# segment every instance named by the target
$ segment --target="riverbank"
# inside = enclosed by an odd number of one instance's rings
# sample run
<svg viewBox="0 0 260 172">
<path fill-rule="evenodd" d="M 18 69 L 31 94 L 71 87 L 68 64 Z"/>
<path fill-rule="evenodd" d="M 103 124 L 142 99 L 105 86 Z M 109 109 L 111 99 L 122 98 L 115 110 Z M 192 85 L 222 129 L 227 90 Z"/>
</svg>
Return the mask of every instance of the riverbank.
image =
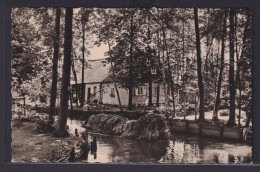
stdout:
<svg viewBox="0 0 260 172">
<path fill-rule="evenodd" d="M 28 118 L 22 118 L 20 119 L 16 119 L 12 120 L 12 141 L 11 145 L 12 149 L 12 162 L 49 162 L 58 161 L 56 162 L 64 161 L 68 161 L 72 147 L 76 149 L 76 148 L 80 148 L 79 147 L 82 142 L 82 138 L 71 135 L 64 138 L 54 137 L 52 132 L 45 129 L 48 127 L 42 128 L 42 124 L 38 123 L 43 119 L 35 121 Z M 44 119 L 44 114 L 43 117 Z"/>
<path fill-rule="evenodd" d="M 14 125 L 15 115 L 13 116 L 12 127 L 13 131 L 12 136 L 13 140 L 12 145 L 13 153 L 13 157 L 12 161 L 17 162 L 39 162 L 68 161 L 68 157 L 71 149 L 73 146 L 79 155 L 79 148 L 83 138 L 75 136 L 75 130 L 77 130 L 78 135 L 81 136 L 81 133 L 85 132 L 85 128 L 88 127 L 87 131 L 90 133 L 106 134 L 108 138 L 116 138 L 116 140 L 126 140 L 124 139 L 134 140 L 143 145 L 150 143 L 156 144 L 160 142 L 168 145 L 168 141 L 175 138 L 179 132 L 173 131 L 180 125 L 175 123 L 172 120 L 180 121 L 181 125 L 183 126 L 184 132 L 180 132 L 183 136 L 182 139 L 189 138 L 192 136 L 197 139 L 207 139 L 211 140 L 212 135 L 212 130 L 207 137 L 200 137 L 204 131 L 199 129 L 204 129 L 206 127 L 200 127 L 200 124 L 193 121 L 192 118 L 195 116 L 188 116 L 186 121 L 179 119 L 166 118 L 168 117 L 164 114 L 153 114 L 149 113 L 138 118 L 131 120 L 128 118 L 113 114 L 96 114 L 88 117 L 87 121 L 81 120 L 76 120 L 72 118 L 68 118 L 68 130 L 71 134 L 71 136 L 63 139 L 53 137 L 51 133 L 49 132 L 42 134 L 36 133 L 37 119 L 41 118 L 47 120 L 49 115 L 45 113 L 40 113 L 33 111 L 28 112 L 26 117 L 22 117 L 20 125 Z M 206 129 L 213 129 L 213 133 L 216 132 L 219 136 L 220 129 L 217 123 L 208 123 L 209 126 Z M 224 141 L 223 143 L 231 141 L 230 139 L 224 140 L 217 138 L 212 138 L 212 142 L 219 142 Z M 221 116 L 220 125 L 224 124 L 226 116 Z M 232 141 L 233 144 L 242 143 L 242 142 Z M 90 140 L 94 140 L 93 136 L 89 136 Z M 205 119 L 209 119 L 209 115 L 207 114 Z M 91 161 L 98 162 L 95 158 Z M 236 132 L 238 136 L 241 132 Z M 85 161 L 79 159 L 75 161 Z M 190 134 L 186 132 L 186 131 L 192 132 Z M 252 145 L 246 144 L 250 147 Z M 131 152 L 135 150 L 128 150 Z M 164 149 L 165 152 L 167 146 Z M 117 162 L 117 160 L 111 160 Z"/>
<path fill-rule="evenodd" d="M 68 145 L 67 142 L 74 142 L 74 138 L 70 137 L 61 139 L 53 137 L 50 133 L 43 134 L 39 134 L 35 132 L 36 125 L 35 123 L 27 122 L 22 122 L 19 126 L 13 125 L 12 126 L 12 162 L 48 162 L 51 156 L 51 151 L 58 148 L 59 147 Z"/>
<path fill-rule="evenodd" d="M 148 142 L 137 139 L 128 139 L 124 137 L 88 132 L 88 140 L 93 140 L 96 136 L 97 144 L 97 151 L 93 153 L 89 152 L 83 159 L 77 159 L 76 162 L 99 162 L 103 163 L 112 162 L 142 162 L 177 163 L 252 163 L 252 147 L 246 144 L 226 141 L 222 141 L 194 136 L 190 136 L 188 137 L 184 135 L 175 134 L 167 140 L 153 141 Z M 72 136 L 63 139 L 52 137 L 52 134 L 38 134 L 34 132 L 35 124 L 31 122 L 24 122 L 20 127 L 14 126 L 12 135 L 13 139 L 12 144 L 12 148 L 13 162 L 52 162 L 58 160 L 50 160 L 52 153 L 63 152 L 68 154 L 71 146 L 76 144 L 79 138 L 71 135 Z M 68 123 L 72 133 L 73 129 L 70 124 L 71 124 L 80 131 L 81 123 L 77 120 L 69 120 Z M 67 162 L 66 160 L 62 160 L 62 162 Z"/>
</svg>

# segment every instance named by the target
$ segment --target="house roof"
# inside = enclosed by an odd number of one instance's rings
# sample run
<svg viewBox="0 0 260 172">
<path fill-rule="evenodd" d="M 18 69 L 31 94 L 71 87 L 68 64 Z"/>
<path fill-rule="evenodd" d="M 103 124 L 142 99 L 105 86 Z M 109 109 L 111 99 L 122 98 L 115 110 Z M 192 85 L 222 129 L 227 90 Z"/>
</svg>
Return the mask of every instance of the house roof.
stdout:
<svg viewBox="0 0 260 172">
<path fill-rule="evenodd" d="M 103 80 L 102 82 L 107 82 L 105 83 L 112 82 L 113 81 L 111 71 Z"/>
<path fill-rule="evenodd" d="M 100 59 L 96 60 L 88 60 L 86 69 L 85 70 L 84 79 L 84 83 L 98 83 L 103 81 L 109 74 L 110 66 L 111 66 L 110 63 L 107 62 L 106 59 Z M 79 84 L 82 83 L 81 80 L 81 69 L 78 73 L 77 71 L 77 81 Z"/>
</svg>

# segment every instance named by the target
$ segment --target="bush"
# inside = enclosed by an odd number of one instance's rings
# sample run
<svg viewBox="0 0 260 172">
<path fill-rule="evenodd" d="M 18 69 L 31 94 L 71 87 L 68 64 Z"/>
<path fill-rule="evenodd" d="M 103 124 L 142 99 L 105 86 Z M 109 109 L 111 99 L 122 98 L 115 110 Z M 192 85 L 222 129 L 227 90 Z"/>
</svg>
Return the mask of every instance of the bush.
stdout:
<svg viewBox="0 0 260 172">
<path fill-rule="evenodd" d="M 93 102 L 97 107 L 98 102 L 98 101 L 99 100 L 95 99 L 94 98 Z"/>
<path fill-rule="evenodd" d="M 37 124 L 36 122 L 36 132 L 39 134 L 48 133 L 53 132 L 55 128 L 51 125 L 47 123 L 49 122 L 47 121 L 41 120 L 38 120 Z"/>
<path fill-rule="evenodd" d="M 220 116 L 229 116 L 229 110 L 222 110 L 219 112 Z"/>
</svg>

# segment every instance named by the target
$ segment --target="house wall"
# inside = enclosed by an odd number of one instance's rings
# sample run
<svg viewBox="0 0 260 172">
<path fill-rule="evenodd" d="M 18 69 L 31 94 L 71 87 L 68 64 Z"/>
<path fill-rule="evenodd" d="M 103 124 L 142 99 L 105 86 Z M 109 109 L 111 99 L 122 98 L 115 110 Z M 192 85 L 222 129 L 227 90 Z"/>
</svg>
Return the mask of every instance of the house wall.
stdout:
<svg viewBox="0 0 260 172">
<path fill-rule="evenodd" d="M 88 101 L 88 96 L 90 92 L 91 98 L 90 96 L 90 101 L 92 101 L 96 99 L 100 102 L 100 83 L 89 83 L 85 84 L 85 102 Z M 94 89 L 96 86 L 96 94 L 94 94 Z M 90 91 L 89 93 L 89 89 L 90 87 Z"/>
<path fill-rule="evenodd" d="M 103 104 L 106 104 L 115 105 L 119 105 L 116 91 L 114 85 L 114 83 L 110 82 L 112 83 L 102 83 L 102 89 L 103 87 L 101 98 L 100 95 L 100 83 L 89 83 L 85 84 L 85 101 L 86 103 L 88 101 L 89 87 L 91 96 L 90 101 L 92 101 L 96 98 L 100 103 L 102 100 Z M 133 88 L 133 104 L 136 105 L 148 105 L 149 97 L 149 84 L 147 83 L 140 87 L 143 87 L 143 94 L 141 95 L 138 94 L 138 87 Z M 121 103 L 124 107 L 128 105 L 129 95 L 128 91 L 129 90 L 118 87 Z M 152 87 L 153 85 L 152 92 L 152 103 L 154 104 L 156 103 L 157 95 L 155 88 L 157 88 L 157 84 L 153 82 Z M 160 85 L 160 94 L 159 103 L 165 103 L 164 89 L 163 85 Z M 111 91 L 112 87 L 114 91 L 114 95 L 115 96 L 111 95 Z M 96 93 L 94 96 L 94 87 L 96 87 Z"/>
<path fill-rule="evenodd" d="M 143 94 L 141 95 L 138 94 L 138 87 L 137 87 L 134 89 L 133 104 L 138 105 L 148 105 L 149 99 L 149 84 L 147 83 L 142 86 L 139 87 L 143 87 Z M 152 103 L 154 104 L 156 103 L 157 95 L 157 91 L 156 91 L 158 84 L 154 83 L 152 85 Z M 164 88 L 161 84 L 160 87 L 160 94 L 159 103 L 165 103 L 165 99 Z"/>
<path fill-rule="evenodd" d="M 114 83 L 103 83 L 103 104 L 108 104 L 119 105 L 116 91 L 114 85 Z M 127 106 L 128 104 L 128 100 L 129 96 L 128 94 L 128 90 L 118 87 L 118 91 L 120 96 L 121 103 L 123 106 Z M 111 95 L 111 91 L 112 87 L 114 91 L 114 95 L 115 96 Z"/>
</svg>

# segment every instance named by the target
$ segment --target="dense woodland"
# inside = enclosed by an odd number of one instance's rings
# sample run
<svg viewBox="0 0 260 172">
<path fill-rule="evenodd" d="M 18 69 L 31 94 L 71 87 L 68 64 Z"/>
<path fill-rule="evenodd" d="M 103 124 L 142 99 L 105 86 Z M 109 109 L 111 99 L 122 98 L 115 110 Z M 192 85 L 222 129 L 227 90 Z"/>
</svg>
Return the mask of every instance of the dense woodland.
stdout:
<svg viewBox="0 0 260 172">
<path fill-rule="evenodd" d="M 89 50 L 94 46 L 107 46 L 109 51 L 106 52 L 107 62 L 112 64 L 111 71 L 115 86 L 129 89 L 129 110 L 133 110 L 132 97 L 133 87 L 149 82 L 149 87 L 154 83 L 162 83 L 163 86 L 167 85 L 167 106 L 171 107 L 174 114 L 181 104 L 181 111 L 185 114 L 186 101 L 177 102 L 176 95 L 179 89 L 184 94 L 194 94 L 198 95 L 199 122 L 205 121 L 204 112 L 209 109 L 213 110 L 213 121 L 217 121 L 219 108 L 225 105 L 229 110 L 229 119 L 226 125 L 235 126 L 235 110 L 245 111 L 250 122 L 252 114 L 251 110 L 252 102 L 252 14 L 250 10 L 229 8 L 224 9 L 200 8 L 149 8 L 145 9 L 127 8 L 110 9 L 94 8 L 15 8 L 12 12 L 12 91 L 13 97 L 26 95 L 35 103 L 40 97 L 50 108 L 50 122 L 52 122 L 56 107 L 60 107 L 58 131 L 59 135 L 64 135 L 66 123 L 68 104 L 70 93 L 70 81 L 73 80 L 77 83 L 84 83 L 84 72 L 81 72 L 83 80 L 77 81 L 78 71 L 83 70 L 88 67 Z M 148 106 L 152 106 L 150 88 L 149 91 L 149 102 Z M 84 101 L 81 95 L 79 106 L 83 106 Z M 156 75 L 151 75 L 151 69 L 156 69 Z M 79 90 L 84 91 L 84 86 Z"/>
</svg>

